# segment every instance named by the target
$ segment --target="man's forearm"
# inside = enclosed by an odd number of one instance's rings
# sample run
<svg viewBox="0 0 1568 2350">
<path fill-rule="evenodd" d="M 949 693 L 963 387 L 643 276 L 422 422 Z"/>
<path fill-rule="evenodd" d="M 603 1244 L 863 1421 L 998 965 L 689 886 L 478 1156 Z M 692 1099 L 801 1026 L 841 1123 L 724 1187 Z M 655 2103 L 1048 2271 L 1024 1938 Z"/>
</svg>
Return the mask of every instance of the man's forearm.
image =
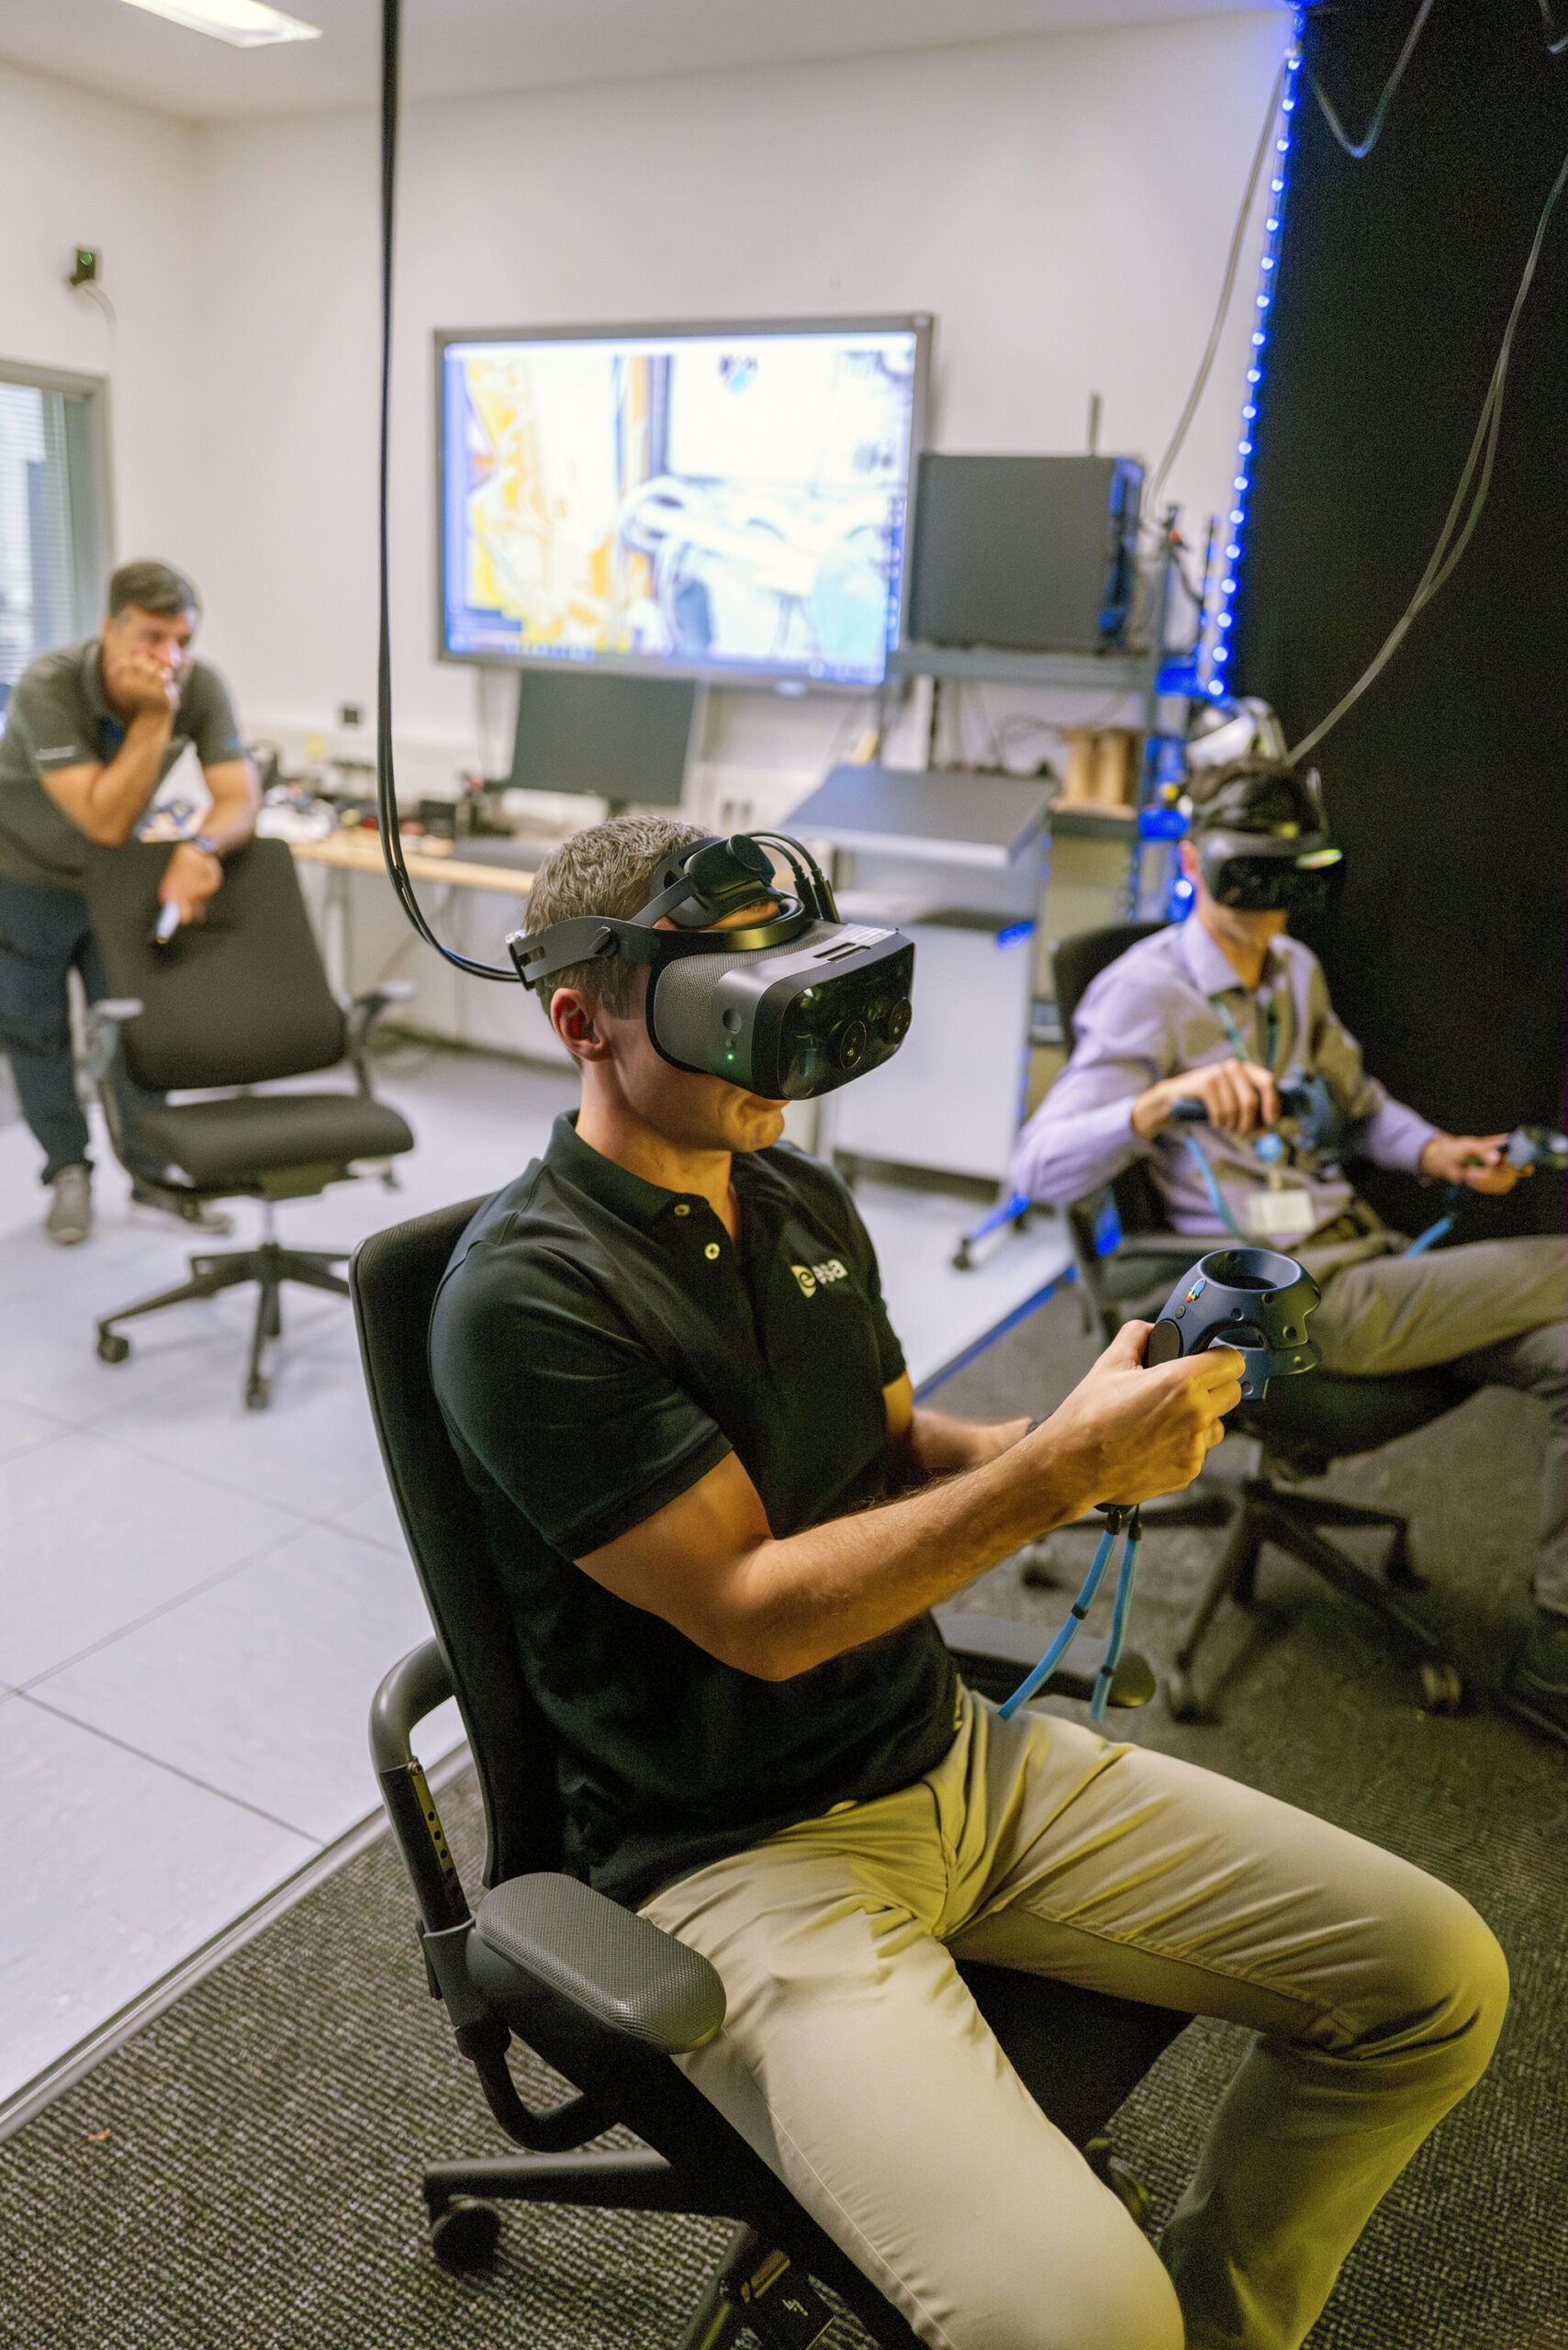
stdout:
<svg viewBox="0 0 1568 2350">
<path fill-rule="evenodd" d="M 1024 1436 L 1029 1424 L 1024 1416 L 1000 1424 L 980 1424 L 916 1408 L 906 1443 L 914 1472 L 911 1483 L 949 1476 L 981 1466 L 1002 1455 Z"/>
<path fill-rule="evenodd" d="M 1016 1438 L 992 1461 L 935 1482 L 905 1499 L 756 1547 L 740 1566 L 729 1595 L 734 1623 L 744 1628 L 744 1651 L 728 1659 L 761 1678 L 784 1680 L 900 1627 L 952 1595 L 1025 1541 L 1077 1516 L 1090 1497 L 1052 1467 L 1043 1429 L 1030 1442 L 1027 1466 Z"/>
<path fill-rule="evenodd" d="M 248 760 L 236 760 L 205 771 L 212 800 L 200 831 L 224 854 L 243 845 L 254 833 L 258 803 L 255 774 Z"/>
<path fill-rule="evenodd" d="M 129 722 L 122 745 L 113 760 L 105 765 L 92 782 L 87 800 L 88 821 L 83 827 L 93 840 L 106 845 L 119 846 L 128 839 L 156 791 L 172 729 L 172 719 L 166 714 L 138 712 Z"/>
</svg>

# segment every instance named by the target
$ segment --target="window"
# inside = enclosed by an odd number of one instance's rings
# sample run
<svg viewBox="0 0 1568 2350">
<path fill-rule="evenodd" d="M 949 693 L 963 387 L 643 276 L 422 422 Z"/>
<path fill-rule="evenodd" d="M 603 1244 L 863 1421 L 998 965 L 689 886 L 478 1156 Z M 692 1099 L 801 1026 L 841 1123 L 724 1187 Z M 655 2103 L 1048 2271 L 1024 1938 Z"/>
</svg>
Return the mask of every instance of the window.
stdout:
<svg viewBox="0 0 1568 2350">
<path fill-rule="evenodd" d="M 93 632 L 100 617 L 106 569 L 104 477 L 100 387 L 92 381 L 0 365 L 0 723 L 15 682 L 39 654 Z"/>
</svg>

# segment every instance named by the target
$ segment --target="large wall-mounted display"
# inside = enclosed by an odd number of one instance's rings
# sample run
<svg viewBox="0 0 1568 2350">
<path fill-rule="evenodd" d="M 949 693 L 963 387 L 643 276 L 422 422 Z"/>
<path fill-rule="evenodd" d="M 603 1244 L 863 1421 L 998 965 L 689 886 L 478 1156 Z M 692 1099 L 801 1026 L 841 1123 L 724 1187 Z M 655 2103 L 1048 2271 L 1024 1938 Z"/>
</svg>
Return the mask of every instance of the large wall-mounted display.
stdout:
<svg viewBox="0 0 1568 2350">
<path fill-rule="evenodd" d="M 583 662 L 624 670 L 745 682 L 874 687 L 903 627 L 910 471 L 920 446 L 931 321 L 916 318 L 651 329 L 438 334 L 440 652 L 454 660 Z"/>
</svg>

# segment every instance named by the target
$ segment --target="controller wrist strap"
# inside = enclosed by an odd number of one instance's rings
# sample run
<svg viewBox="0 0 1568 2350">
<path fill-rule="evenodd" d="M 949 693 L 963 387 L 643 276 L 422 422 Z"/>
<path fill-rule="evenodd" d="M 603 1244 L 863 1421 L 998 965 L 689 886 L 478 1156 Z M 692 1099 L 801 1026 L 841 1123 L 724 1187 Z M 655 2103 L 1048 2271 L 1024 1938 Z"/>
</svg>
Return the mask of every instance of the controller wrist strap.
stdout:
<svg viewBox="0 0 1568 2350">
<path fill-rule="evenodd" d="M 1141 1519 L 1137 1505 L 1100 1505 L 1107 1522 L 1087 1575 L 1067 1619 L 1035 1668 L 998 1709 L 1001 1718 L 1008 1719 L 1045 1684 L 1066 1653 L 1086 1617 L 1098 1590 L 1117 1536 L 1126 1528 L 1126 1537 L 1118 1578 L 1110 1638 L 1091 1700 L 1092 1718 L 1102 1722 L 1124 1643 L 1141 1536 Z"/>
</svg>

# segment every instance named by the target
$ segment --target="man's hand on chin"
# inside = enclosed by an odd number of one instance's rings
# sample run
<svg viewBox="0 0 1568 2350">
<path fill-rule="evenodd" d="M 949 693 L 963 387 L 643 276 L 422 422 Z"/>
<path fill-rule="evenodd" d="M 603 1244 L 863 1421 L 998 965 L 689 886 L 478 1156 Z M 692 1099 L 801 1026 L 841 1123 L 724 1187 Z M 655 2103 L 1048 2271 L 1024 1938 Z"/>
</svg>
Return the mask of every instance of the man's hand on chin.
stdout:
<svg viewBox="0 0 1568 2350">
<path fill-rule="evenodd" d="M 1484 1137 L 1439 1133 L 1430 1139 L 1422 1152 L 1418 1171 L 1431 1180 L 1465 1186 L 1478 1192 L 1499 1196 L 1511 1191 L 1522 1171 L 1508 1164 L 1504 1156 L 1506 1134 Z"/>
</svg>

